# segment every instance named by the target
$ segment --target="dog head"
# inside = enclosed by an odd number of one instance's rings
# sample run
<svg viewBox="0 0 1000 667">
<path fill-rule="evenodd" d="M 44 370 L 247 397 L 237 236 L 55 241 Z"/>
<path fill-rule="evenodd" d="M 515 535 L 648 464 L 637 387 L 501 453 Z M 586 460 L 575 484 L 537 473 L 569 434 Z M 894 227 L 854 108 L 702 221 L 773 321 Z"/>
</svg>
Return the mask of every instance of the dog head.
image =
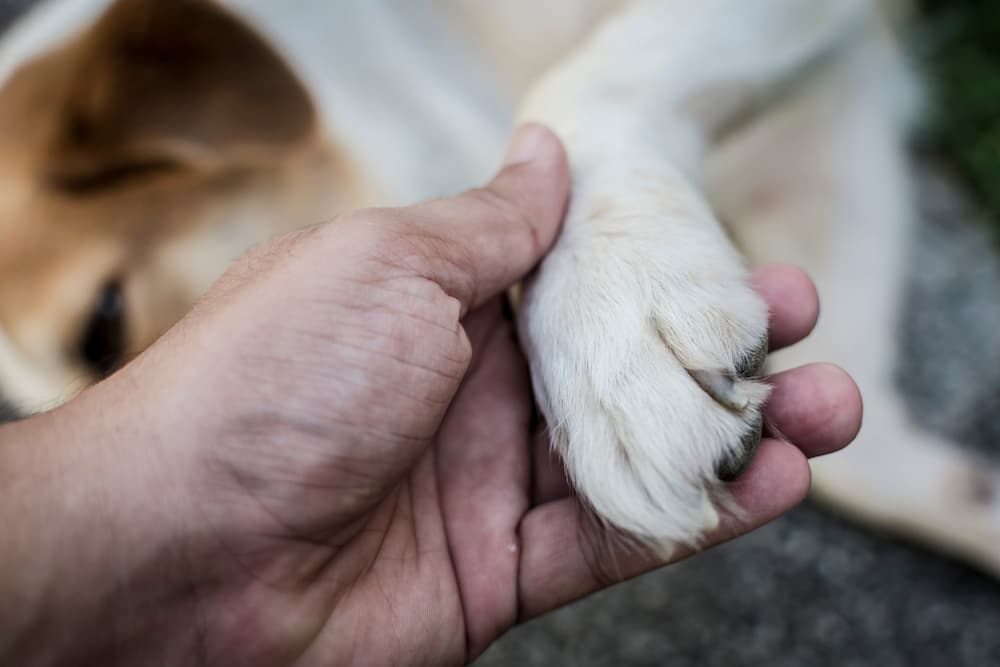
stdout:
<svg viewBox="0 0 1000 667">
<path fill-rule="evenodd" d="M 254 243 L 287 229 L 321 221 L 353 202 L 350 171 L 323 139 L 309 95 L 278 53 L 241 21 L 208 0 L 118 0 L 93 25 L 69 40 L 24 63 L 0 85 L 0 400 L 25 412 L 56 404 L 102 377 L 148 345 L 181 316 L 232 260 Z"/>
</svg>

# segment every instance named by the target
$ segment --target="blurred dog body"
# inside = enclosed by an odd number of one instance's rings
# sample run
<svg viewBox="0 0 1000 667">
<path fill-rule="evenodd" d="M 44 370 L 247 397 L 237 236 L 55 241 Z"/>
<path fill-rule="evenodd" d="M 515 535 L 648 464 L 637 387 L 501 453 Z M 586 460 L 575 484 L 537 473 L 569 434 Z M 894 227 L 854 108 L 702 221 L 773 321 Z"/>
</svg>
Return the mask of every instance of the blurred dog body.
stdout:
<svg viewBox="0 0 1000 667">
<path fill-rule="evenodd" d="M 527 290 L 519 318 L 539 401 L 577 487 L 604 519 L 660 548 L 695 539 L 715 524 L 718 486 L 709 478 L 721 462 L 742 463 L 740 446 L 754 430 L 767 389 L 737 372 L 763 334 L 767 319 L 716 217 L 752 262 L 797 262 L 815 276 L 824 300 L 824 318 L 811 340 L 771 360 L 779 368 L 825 358 L 852 371 L 866 396 L 866 427 L 857 446 L 814 465 L 817 493 L 846 512 L 915 536 L 1000 573 L 1000 474 L 911 426 L 891 380 L 907 231 L 913 216 L 904 141 L 920 97 L 893 41 L 885 7 L 861 0 L 693 0 L 502 2 L 443 0 L 428 3 L 231 0 L 219 6 L 202 0 L 55 0 L 34 11 L 0 45 L 0 397 L 25 413 L 59 403 L 145 347 L 181 316 L 232 260 L 257 241 L 361 206 L 403 204 L 469 187 L 488 178 L 516 119 L 545 121 L 564 137 L 574 173 L 574 193 L 563 236 Z"/>
</svg>

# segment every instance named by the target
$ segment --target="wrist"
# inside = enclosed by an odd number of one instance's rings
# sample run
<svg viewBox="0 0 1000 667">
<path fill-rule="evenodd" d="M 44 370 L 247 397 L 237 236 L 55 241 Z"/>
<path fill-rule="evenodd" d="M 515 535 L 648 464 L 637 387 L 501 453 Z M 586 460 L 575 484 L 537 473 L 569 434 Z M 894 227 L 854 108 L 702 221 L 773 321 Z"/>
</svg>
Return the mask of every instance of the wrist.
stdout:
<svg viewBox="0 0 1000 667">
<path fill-rule="evenodd" d="M 191 589 L 185 580 L 188 574 L 177 494 L 171 492 L 169 473 L 176 467 L 164 464 L 161 452 L 140 431 L 135 402 L 121 395 L 114 383 L 104 383 L 56 410 L 0 428 L 0 525 L 4 525 L 0 556 L 0 611 L 0 664 L 50 664 L 71 661 L 75 663 L 126 664 L 143 660 L 129 648 L 142 645 L 147 658 L 152 635 L 186 616 L 190 628 L 190 600 L 175 591 Z"/>
</svg>

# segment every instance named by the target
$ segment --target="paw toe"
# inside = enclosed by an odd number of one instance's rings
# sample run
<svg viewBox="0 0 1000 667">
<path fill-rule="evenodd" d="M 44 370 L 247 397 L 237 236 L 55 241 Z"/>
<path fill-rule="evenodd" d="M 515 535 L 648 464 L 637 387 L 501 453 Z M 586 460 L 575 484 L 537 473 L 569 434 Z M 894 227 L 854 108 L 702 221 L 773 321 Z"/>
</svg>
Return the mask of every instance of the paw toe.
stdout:
<svg viewBox="0 0 1000 667">
<path fill-rule="evenodd" d="M 763 425 L 763 416 L 758 414 L 753 423 L 749 425 L 747 430 L 738 445 L 734 447 L 730 453 L 726 455 L 716 468 L 716 473 L 719 480 L 725 482 L 735 481 L 746 469 L 751 462 L 762 437 Z"/>
<path fill-rule="evenodd" d="M 746 409 L 750 404 L 750 397 L 744 392 L 734 376 L 728 372 L 722 371 L 696 370 L 688 370 L 689 374 L 704 391 L 715 401 L 729 410 L 740 412 Z"/>
<path fill-rule="evenodd" d="M 736 366 L 736 374 L 744 378 L 761 376 L 769 347 L 769 340 L 766 332 L 759 344 L 750 351 L 747 354 Z"/>
</svg>

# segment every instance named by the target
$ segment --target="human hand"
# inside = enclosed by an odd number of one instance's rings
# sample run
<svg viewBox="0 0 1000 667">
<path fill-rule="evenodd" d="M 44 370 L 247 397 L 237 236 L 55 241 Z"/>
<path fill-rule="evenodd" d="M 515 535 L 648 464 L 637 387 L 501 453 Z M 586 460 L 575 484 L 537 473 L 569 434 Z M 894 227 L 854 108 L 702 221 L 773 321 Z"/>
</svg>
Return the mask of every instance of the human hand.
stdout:
<svg viewBox="0 0 1000 667">
<path fill-rule="evenodd" d="M 569 186 L 565 157 L 552 135 L 536 130 L 521 134 L 502 173 L 485 189 L 404 209 L 363 211 L 265 244 L 240 261 L 185 320 L 131 365 L 58 411 L 4 428 L 0 442 L 22 441 L 43 432 L 46 443 L 22 470 L 48 469 L 65 456 L 67 438 L 82 442 L 72 456 L 73 529 L 57 522 L 42 540 L 48 554 L 76 550 L 69 573 L 58 557 L 43 557 L 26 579 L 51 592 L 31 612 L 23 636 L 42 638 L 51 656 L 62 650 L 105 662 L 188 664 L 454 664 L 472 659 L 512 625 L 661 564 L 600 529 L 573 498 L 542 434 L 532 433 L 532 400 L 527 371 L 497 296 L 534 266 L 556 234 Z M 810 481 L 805 457 L 836 450 L 854 437 L 861 416 L 857 390 L 848 376 L 830 366 L 812 366 L 776 376 L 768 418 L 795 445 L 766 438 L 748 471 L 731 487 L 742 516 L 728 518 L 709 542 L 723 541 L 780 515 L 802 499 Z M 775 267 L 756 272 L 757 286 L 772 308 L 771 341 L 780 347 L 805 336 L 815 321 L 818 303 L 810 281 L 794 269 Z M 31 511 L 58 518 L 68 512 L 53 496 L 52 476 L 37 474 Z M 22 531 L 20 553 L 32 552 L 30 531 Z"/>
</svg>

